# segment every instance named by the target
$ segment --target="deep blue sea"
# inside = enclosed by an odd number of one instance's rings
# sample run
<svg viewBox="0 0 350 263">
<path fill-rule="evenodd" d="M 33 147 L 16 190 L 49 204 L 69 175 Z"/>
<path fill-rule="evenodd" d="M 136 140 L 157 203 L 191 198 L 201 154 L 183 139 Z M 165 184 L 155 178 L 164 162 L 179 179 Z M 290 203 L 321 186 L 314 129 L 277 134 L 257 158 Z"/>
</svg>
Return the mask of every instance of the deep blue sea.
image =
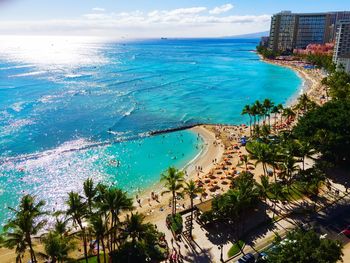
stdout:
<svg viewBox="0 0 350 263">
<path fill-rule="evenodd" d="M 126 41 L 113 42 L 86 38 L 34 37 L 28 38 L 20 37 L 4 38 L 0 42 L 0 223 L 8 216 L 7 206 L 15 206 L 23 193 L 32 193 L 60 209 L 68 191 L 81 189 L 82 181 L 88 177 L 115 184 L 132 193 L 151 186 L 159 181 L 159 174 L 171 164 L 181 168 L 198 154 L 202 147 L 202 142 L 190 130 L 151 137 L 146 134 L 150 131 L 171 128 L 194 123 L 224 123 L 237 124 L 247 120 L 240 115 L 243 105 L 269 97 L 276 103 L 284 103 L 298 92 L 302 84 L 300 78 L 291 70 L 261 62 L 253 51 L 259 40 L 230 39 L 193 39 Z"/>
</svg>

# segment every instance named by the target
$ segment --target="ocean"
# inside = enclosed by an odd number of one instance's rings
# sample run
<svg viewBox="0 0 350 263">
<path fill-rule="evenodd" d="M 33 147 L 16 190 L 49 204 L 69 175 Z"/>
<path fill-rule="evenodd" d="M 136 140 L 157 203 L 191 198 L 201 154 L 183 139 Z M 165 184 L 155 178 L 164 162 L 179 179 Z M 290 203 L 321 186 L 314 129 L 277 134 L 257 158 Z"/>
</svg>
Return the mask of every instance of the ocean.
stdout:
<svg viewBox="0 0 350 263">
<path fill-rule="evenodd" d="M 120 41 L 106 41 L 92 38 L 56 37 L 0 37 L 0 224 L 9 216 L 8 206 L 15 206 L 23 193 L 30 193 L 47 201 L 47 208 L 63 209 L 67 192 L 81 190 L 83 181 L 88 177 L 118 186 L 132 194 L 150 187 L 159 182 L 159 175 L 169 166 L 183 167 L 202 151 L 203 141 L 189 130 L 154 136 L 147 135 L 151 131 L 173 128 L 198 123 L 217 123 L 234 124 L 247 123 L 247 118 L 241 116 L 242 107 L 259 99 L 271 98 L 275 103 L 285 103 L 300 90 L 302 81 L 292 70 L 262 62 L 253 51 L 258 43 L 256 39 L 172 39 Z"/>
</svg>

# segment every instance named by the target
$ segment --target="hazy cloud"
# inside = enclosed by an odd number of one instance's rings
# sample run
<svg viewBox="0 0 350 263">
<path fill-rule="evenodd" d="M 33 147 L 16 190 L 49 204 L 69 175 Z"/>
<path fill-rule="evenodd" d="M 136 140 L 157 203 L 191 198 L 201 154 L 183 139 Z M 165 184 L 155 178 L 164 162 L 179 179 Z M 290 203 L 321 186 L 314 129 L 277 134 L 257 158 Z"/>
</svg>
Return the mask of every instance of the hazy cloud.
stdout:
<svg viewBox="0 0 350 263">
<path fill-rule="evenodd" d="M 93 10 L 91 11 L 98 12 L 103 12 L 106 10 L 104 8 L 96 7 L 91 9 Z"/>
<path fill-rule="evenodd" d="M 216 15 L 224 13 L 229 11 L 235 7 L 231 4 L 224 4 L 224 5 L 216 7 L 208 12 L 211 14 L 212 14 Z"/>
<path fill-rule="evenodd" d="M 234 7 L 229 4 L 209 10 L 207 7 L 198 7 L 182 8 L 170 10 L 156 10 L 146 13 L 139 11 L 112 13 L 114 12 L 103 12 L 95 10 L 76 19 L 54 19 L 42 21 L 1 21 L 0 26 L 0 34 L 14 34 L 12 33 L 36 34 L 93 35 L 137 38 L 165 36 L 170 37 L 212 37 L 256 32 L 268 29 L 270 21 L 270 15 L 247 15 L 237 16 L 221 15 Z"/>
</svg>

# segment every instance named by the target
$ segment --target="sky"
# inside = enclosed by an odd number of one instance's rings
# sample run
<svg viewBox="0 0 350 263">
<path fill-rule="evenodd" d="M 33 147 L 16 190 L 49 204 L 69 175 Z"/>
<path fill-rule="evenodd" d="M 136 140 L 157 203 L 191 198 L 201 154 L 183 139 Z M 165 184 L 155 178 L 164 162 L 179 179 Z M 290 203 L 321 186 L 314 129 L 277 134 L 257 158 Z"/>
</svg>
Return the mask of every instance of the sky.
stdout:
<svg viewBox="0 0 350 263">
<path fill-rule="evenodd" d="M 269 30 L 271 15 L 284 10 L 298 12 L 350 11 L 350 0 L 344 0 L 216 0 L 55 0 L 0 0 L 0 35 L 72 35 L 97 36 L 117 38 L 142 38 L 165 37 L 213 37 L 230 36 L 265 31 Z"/>
</svg>

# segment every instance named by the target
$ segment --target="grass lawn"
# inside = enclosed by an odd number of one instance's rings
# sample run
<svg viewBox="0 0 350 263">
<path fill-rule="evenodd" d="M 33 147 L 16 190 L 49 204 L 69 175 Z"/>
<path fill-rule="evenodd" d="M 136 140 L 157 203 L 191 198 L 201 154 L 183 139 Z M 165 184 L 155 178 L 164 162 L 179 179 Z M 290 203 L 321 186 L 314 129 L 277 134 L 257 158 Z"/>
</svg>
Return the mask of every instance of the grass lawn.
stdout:
<svg viewBox="0 0 350 263">
<path fill-rule="evenodd" d="M 313 188 L 318 188 L 315 186 L 310 186 L 310 189 L 305 189 L 303 185 L 299 182 L 294 182 L 294 183 L 289 186 L 290 187 L 284 186 L 283 186 L 281 190 L 281 194 L 276 196 L 274 192 L 272 191 L 267 194 L 269 199 L 276 200 L 276 199 L 282 201 L 294 201 L 298 200 L 302 198 Z"/>
<path fill-rule="evenodd" d="M 234 256 L 235 255 L 240 252 L 240 249 L 244 247 L 245 243 L 241 240 L 239 240 L 237 244 L 237 242 L 233 244 L 231 248 L 229 250 L 227 254 L 229 258 Z"/>
<path fill-rule="evenodd" d="M 88 258 L 88 262 L 91 263 L 97 263 L 97 256 L 92 257 Z M 100 262 L 103 263 L 107 263 L 108 261 L 108 256 L 106 256 L 106 258 L 107 262 L 104 262 L 104 258 L 103 254 L 100 254 Z M 85 263 L 85 259 L 83 259 L 81 260 L 77 261 L 80 263 Z"/>
</svg>

